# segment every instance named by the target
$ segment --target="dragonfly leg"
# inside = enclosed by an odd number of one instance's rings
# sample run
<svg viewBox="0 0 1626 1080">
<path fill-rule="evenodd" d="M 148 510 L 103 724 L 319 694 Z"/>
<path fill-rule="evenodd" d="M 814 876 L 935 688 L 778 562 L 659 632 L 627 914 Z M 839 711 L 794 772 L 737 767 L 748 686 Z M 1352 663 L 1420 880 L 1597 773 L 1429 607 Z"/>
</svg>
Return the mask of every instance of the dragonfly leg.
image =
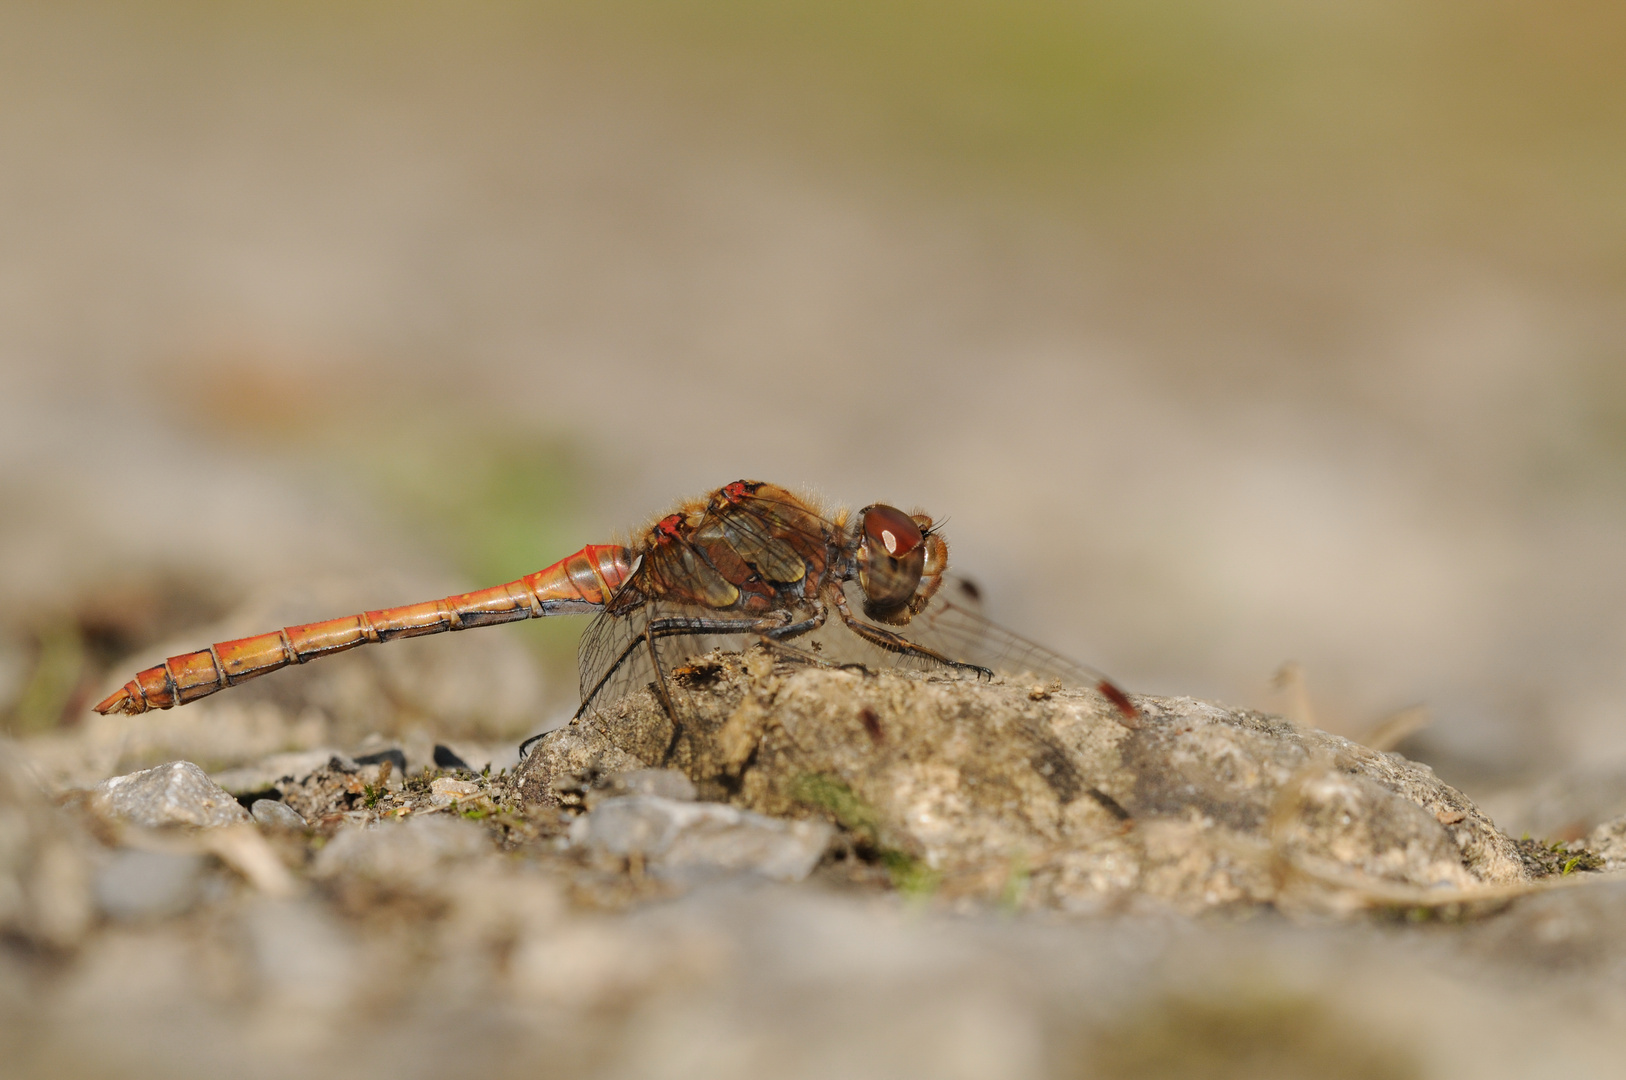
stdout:
<svg viewBox="0 0 1626 1080">
<path fill-rule="evenodd" d="M 709 619 L 674 617 L 650 620 L 645 631 L 627 644 L 586 694 L 572 718 L 572 723 L 582 718 L 608 682 L 639 648 L 649 647 L 653 655 L 652 639 L 686 636 L 753 634 L 766 638 L 772 635 L 776 638 L 804 633 L 823 624 L 822 608 L 814 618 L 791 624 L 765 619 Z M 664 677 L 657 658 L 656 671 L 661 674 L 655 683 L 664 708 L 672 715 Z M 527 738 L 520 746 L 521 757 L 541 736 Z"/>
<path fill-rule="evenodd" d="M 770 619 L 711 619 L 680 617 L 669 617 L 650 621 L 649 627 L 655 637 L 752 634 L 779 637 L 805 632 L 819 624 L 811 620 L 797 624 L 787 624 L 783 621 Z"/>
<path fill-rule="evenodd" d="M 807 652 L 785 644 L 786 640 L 808 633 L 821 627 L 827 619 L 827 609 L 822 603 L 813 604 L 813 615 L 807 619 L 792 623 L 777 623 L 764 619 L 741 619 L 737 620 L 672 618 L 651 622 L 656 637 L 680 636 L 685 634 L 717 636 L 755 634 L 763 646 L 792 657 L 827 668 L 844 667 L 852 665 L 834 665 Z"/>
<path fill-rule="evenodd" d="M 662 756 L 661 768 L 667 767 L 677 746 L 682 730 L 682 724 L 672 700 L 658 651 L 655 646 L 657 620 L 651 618 L 646 622 L 643 640 L 646 645 L 654 673 L 654 688 L 672 727 L 668 744 Z M 654 602 L 646 600 L 646 611 L 652 610 Z"/>
<path fill-rule="evenodd" d="M 826 670 L 854 671 L 866 675 L 870 674 L 869 669 L 861 663 L 838 663 L 827 660 L 808 650 L 789 645 L 779 640 L 764 637 L 760 642 L 763 647 L 791 661 Z"/>
<path fill-rule="evenodd" d="M 651 621 L 644 634 L 640 634 L 625 646 L 617 657 L 605 670 L 595 685 L 584 694 L 582 702 L 572 719 L 580 718 L 620 667 L 641 647 L 645 645 L 647 637 L 660 638 L 687 636 L 742 634 L 765 635 L 774 630 L 786 629 L 783 624 L 771 620 L 749 619 L 734 620 L 670 617 Z"/>
<path fill-rule="evenodd" d="M 949 667 L 976 673 L 981 678 L 993 679 L 993 670 L 981 666 L 954 660 L 935 651 L 915 643 L 896 633 L 865 622 L 855 617 L 847 606 L 845 596 L 837 589 L 832 589 L 830 598 L 843 622 L 848 629 L 870 643 L 890 652 L 929 659 Z"/>
<path fill-rule="evenodd" d="M 824 603 L 815 598 L 812 604 L 812 614 L 809 618 L 796 623 L 791 623 L 763 634 L 765 641 L 781 642 L 820 628 L 827 619 L 827 609 Z"/>
<path fill-rule="evenodd" d="M 774 652 L 798 662 L 828 670 L 857 670 L 867 674 L 868 670 L 862 664 L 848 663 L 834 663 L 824 659 L 807 650 L 786 644 L 787 639 L 816 630 L 826 622 L 828 609 L 824 603 L 815 599 L 811 617 L 798 623 L 790 624 L 776 631 L 761 635 L 760 644 Z"/>
<path fill-rule="evenodd" d="M 609 665 L 593 688 L 583 695 L 583 700 L 571 719 L 572 724 L 581 719 L 587 712 L 599 693 L 621 666 L 626 663 L 639 648 L 648 647 L 657 675 L 655 682 L 657 693 L 668 716 L 676 726 L 675 712 L 665 685 L 665 677 L 652 641 L 656 637 L 676 636 L 680 632 L 702 633 L 707 631 L 675 631 L 667 626 L 657 626 L 657 622 L 668 623 L 678 620 L 660 620 L 647 623 L 644 633 L 637 636 L 627 644 L 613 662 Z M 550 732 L 544 732 L 528 738 L 520 744 L 519 753 L 522 759 L 531 746 Z"/>
</svg>

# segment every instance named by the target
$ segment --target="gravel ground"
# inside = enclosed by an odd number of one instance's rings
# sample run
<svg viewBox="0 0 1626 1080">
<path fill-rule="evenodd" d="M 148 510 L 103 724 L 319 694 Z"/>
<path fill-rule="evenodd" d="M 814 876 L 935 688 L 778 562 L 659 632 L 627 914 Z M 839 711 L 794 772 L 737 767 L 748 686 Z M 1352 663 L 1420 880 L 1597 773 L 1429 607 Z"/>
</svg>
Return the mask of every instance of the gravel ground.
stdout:
<svg viewBox="0 0 1626 1080">
<path fill-rule="evenodd" d="M 948 62 L 943 85 L 919 87 L 919 58 L 869 50 L 904 91 L 895 99 L 842 98 L 868 61 L 831 65 L 742 37 L 733 60 L 578 15 L 536 25 L 501 3 L 468 18 L 427 4 L 392 22 L 366 6 L 230 8 L 69 3 L 0 11 L 0 719 L 0 1053 L 13 1076 L 565 1073 L 608 1077 L 1617 1076 L 1626 1053 L 1626 737 L 1622 701 L 1621 313 L 1612 132 L 1594 109 L 1618 98 L 1618 33 L 1543 14 L 1541 35 L 1470 33 L 1432 7 L 1372 10 L 1360 27 L 1270 5 L 1180 21 L 1191 108 L 1141 133 L 1142 157 L 1077 145 L 1046 196 L 893 143 L 957 137 L 918 101 L 981 82 Z M 1001 622 L 1106 669 L 1147 703 L 1147 731 L 1103 727 L 1088 694 L 1010 685 L 866 683 L 874 701 L 810 672 L 743 673 L 714 716 L 656 759 L 646 702 L 626 701 L 622 728 L 557 733 L 521 768 L 518 742 L 561 725 L 575 702 L 569 637 L 499 629 L 365 649 L 156 715 L 100 719 L 87 706 L 139 668 L 211 641 L 507 580 L 743 475 L 931 511 Z M 996 98 L 972 108 L 972 156 L 1003 177 Z M 1115 37 L 1099 51 L 1135 69 L 1168 51 Z M 1202 93 L 1211 53 L 1249 76 Z M 1171 101 L 1112 82 L 1102 101 Z M 820 132 L 870 131 L 868 151 Z"/>
<path fill-rule="evenodd" d="M 391 1075 L 533 1075 L 538 1067 L 602 1077 L 865 1076 L 1027 1077 L 1531 1075 L 1560 1056 L 1569 1075 L 1614 1075 L 1622 1049 L 1617 1003 L 1626 965 L 1620 821 L 1600 826 L 1589 842 L 1547 846 L 1511 840 L 1427 768 L 1277 719 L 1185 700 L 1141 698 L 1135 724 L 1086 690 L 804 669 L 749 655 L 713 658 L 721 673 L 686 694 L 695 709 L 678 744 L 650 694 L 545 736 L 515 771 L 467 761 L 480 744 L 426 748 L 375 736 L 368 750 L 253 753 L 213 777 L 191 761 L 162 764 L 86 787 L 42 784 L 31 742 L 0 753 L 0 990 L 9 1002 L 0 1025 L 10 1075 L 280 1075 L 370 1068 Z M 754 752 L 729 762 L 742 713 L 757 716 Z M 875 742 L 856 717 L 867 708 L 885 737 Z M 671 757 L 679 768 L 653 768 L 637 754 Z"/>
</svg>

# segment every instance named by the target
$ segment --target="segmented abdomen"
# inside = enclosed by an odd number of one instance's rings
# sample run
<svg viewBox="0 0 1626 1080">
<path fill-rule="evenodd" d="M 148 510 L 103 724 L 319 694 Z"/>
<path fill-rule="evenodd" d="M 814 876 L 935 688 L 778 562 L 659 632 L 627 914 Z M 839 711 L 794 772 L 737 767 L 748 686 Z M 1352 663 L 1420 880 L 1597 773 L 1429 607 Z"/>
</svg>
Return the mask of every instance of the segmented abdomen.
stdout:
<svg viewBox="0 0 1626 1080">
<path fill-rule="evenodd" d="M 630 550 L 619 545 L 590 545 L 543 570 L 506 584 L 446 598 L 298 626 L 214 645 L 206 649 L 169 658 L 165 663 L 140 672 L 130 682 L 95 707 L 99 713 L 121 712 L 132 714 L 184 704 L 243 681 L 297 663 L 343 651 L 365 644 L 558 614 L 600 611 L 633 571 Z"/>
</svg>

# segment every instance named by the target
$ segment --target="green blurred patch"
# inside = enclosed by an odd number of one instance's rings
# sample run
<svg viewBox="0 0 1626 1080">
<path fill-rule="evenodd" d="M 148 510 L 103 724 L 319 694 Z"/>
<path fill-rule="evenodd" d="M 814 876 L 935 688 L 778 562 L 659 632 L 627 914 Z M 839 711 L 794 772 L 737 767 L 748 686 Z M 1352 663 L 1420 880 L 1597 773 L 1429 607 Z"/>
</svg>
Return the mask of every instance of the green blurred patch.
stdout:
<svg viewBox="0 0 1626 1080">
<path fill-rule="evenodd" d="M 395 439 L 373 444 L 356 461 L 363 478 L 376 487 L 385 507 L 413 528 L 427 546 L 442 553 L 477 587 L 499 584 L 538 570 L 577 550 L 588 538 L 604 543 L 608 538 L 583 536 L 578 512 L 586 498 L 585 456 L 563 438 L 519 432 L 490 432 L 474 438 L 422 441 Z M 581 617 L 528 620 L 516 627 L 556 680 L 574 686 L 576 645 L 587 621 Z"/>
<path fill-rule="evenodd" d="M 826 811 L 841 827 L 854 835 L 859 847 L 886 867 L 896 890 L 910 897 L 926 897 L 936 890 L 941 881 L 941 874 L 911 854 L 882 844 L 880 836 L 880 821 L 878 813 L 843 781 L 823 774 L 802 774 L 791 783 L 789 794 L 794 801 Z"/>
<path fill-rule="evenodd" d="M 1277 229 L 1297 215 L 1389 225 L 1415 240 L 1419 229 L 1466 244 L 1496 239 L 1549 246 L 1562 258 L 1602 259 L 1618 272 L 1626 217 L 1616 181 L 1626 156 L 1626 7 L 1596 0 L 1558 6 L 1515 0 L 1308 5 L 1276 0 L 1232 4 L 1215 0 L 871 0 L 607 0 L 592 4 L 563 0 L 535 8 L 538 28 L 595 43 L 597 53 L 707 103 L 710 114 L 742 121 L 829 164 L 859 153 L 915 172 L 911 182 L 962 188 L 965 183 L 1085 211 L 1100 227 L 1154 228 L 1158 221 L 1216 226 L 1264 213 Z"/>
<path fill-rule="evenodd" d="M 1316 999 L 1297 994 L 1247 991 L 1209 996 L 1173 996 L 1157 999 L 1070 1048 L 1057 1076 L 1111 1080 L 1375 1080 L 1412 1080 L 1423 1074 L 1415 1058 L 1378 1032 L 1365 1030 Z"/>
<path fill-rule="evenodd" d="M 88 655 L 79 627 L 71 621 L 61 621 L 50 625 L 36 634 L 31 667 L 7 722 L 8 733 L 19 736 L 41 732 L 56 726 L 63 718 L 74 698 L 79 695 L 86 678 Z"/>
<path fill-rule="evenodd" d="M 94 700 L 93 695 L 115 665 L 127 665 L 133 655 L 158 643 L 179 630 L 204 625 L 220 617 L 233 601 L 228 590 L 189 568 L 174 571 L 101 578 L 55 606 L 23 616 L 0 643 L 0 728 L 15 736 L 27 736 L 81 720 Z M 121 680 L 133 672 L 120 671 Z"/>
<path fill-rule="evenodd" d="M 440 555 L 476 588 L 505 583 L 554 563 L 589 542 L 609 542 L 609 537 L 585 533 L 580 512 L 598 481 L 590 456 L 565 434 L 532 430 L 511 419 L 493 419 L 454 392 L 428 396 L 423 386 L 389 379 L 387 367 L 378 363 L 334 361 L 290 379 L 282 372 L 277 355 L 246 348 L 179 358 L 168 369 L 175 420 L 218 440 L 244 444 L 367 492 L 416 546 Z M 575 686 L 575 649 L 586 620 L 556 618 L 525 621 L 509 632 L 521 634 L 547 669 L 549 686 Z"/>
<path fill-rule="evenodd" d="M 793 780 L 789 795 L 795 801 L 827 811 L 841 827 L 855 834 L 863 843 L 879 848 L 879 817 L 875 810 L 855 793 L 848 784 L 833 777 L 821 774 L 804 774 Z"/>
<path fill-rule="evenodd" d="M 1617 182 L 1626 159 L 1626 5 L 1594 0 L 1549 5 L 1529 0 L 1379 0 L 1353 6 L 1287 0 L 639 0 L 291 1 L 257 5 L 158 0 L 140 8 L 212 53 L 232 37 L 288 62 L 409 99 L 429 85 L 437 100 L 477 107 L 481 123 L 503 126 L 518 143 L 567 84 L 571 93 L 611 92 L 675 105 L 662 119 L 662 135 L 703 147 L 719 134 L 794 156 L 817 171 L 854 164 L 907 174 L 908 190 L 975 191 L 1007 204 L 1036 201 L 1090 219 L 1093 235 L 1166 236 L 1190 243 L 1193 232 L 1213 232 L 1224 247 L 1265 234 L 1296 245 L 1339 226 L 1361 240 L 1443 241 L 1517 257 L 1512 265 L 1530 268 L 1534 259 L 1621 279 L 1626 210 Z M 496 91 L 477 100 L 461 97 L 471 85 Z"/>
<path fill-rule="evenodd" d="M 655 71 L 749 122 L 763 122 L 809 146 L 847 156 L 854 148 L 905 165 L 911 160 L 954 185 L 969 176 L 1009 185 L 1094 189 L 1162 154 L 1170 142 L 1208 141 L 1221 118 L 1241 108 L 1287 47 L 1277 35 L 1248 34 L 1233 8 L 1199 0 L 1149 0 L 1080 4 L 1049 0 L 830 0 L 701 0 L 614 0 L 598 4 L 555 3 L 546 18 L 601 44 L 604 53 L 635 51 L 651 56 Z"/>
<path fill-rule="evenodd" d="M 1020 910 L 1031 886 L 1031 869 L 1025 854 L 1019 852 L 1011 860 L 1006 879 L 1001 889 L 999 903 L 1001 910 L 1012 913 Z"/>
</svg>

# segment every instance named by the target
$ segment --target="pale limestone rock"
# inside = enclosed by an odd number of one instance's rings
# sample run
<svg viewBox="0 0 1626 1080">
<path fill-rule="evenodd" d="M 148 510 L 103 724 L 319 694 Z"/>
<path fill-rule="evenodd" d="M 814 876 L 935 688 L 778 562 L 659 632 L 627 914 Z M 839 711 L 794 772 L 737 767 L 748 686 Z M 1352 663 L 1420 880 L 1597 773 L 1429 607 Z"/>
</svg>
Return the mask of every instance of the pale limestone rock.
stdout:
<svg viewBox="0 0 1626 1080">
<path fill-rule="evenodd" d="M 198 765 L 185 761 L 178 761 L 103 781 L 93 791 L 93 805 L 109 817 L 147 828 L 181 825 L 207 828 L 246 823 L 253 819 L 231 794 L 213 782 Z"/>
<path fill-rule="evenodd" d="M 1190 911 L 1267 903 L 1337 909 L 1375 897 L 1428 895 L 1523 882 L 1528 875 L 1512 844 L 1464 795 L 1439 781 L 1428 767 L 1278 718 L 1189 699 L 1140 698 L 1140 718 L 1131 724 L 1092 690 L 1065 689 L 1034 696 L 1026 682 L 927 678 L 906 673 L 862 674 L 717 654 L 714 670 L 679 694 L 688 711 L 676 732 L 652 694 L 643 691 L 540 741 L 521 767 L 526 800 L 567 806 L 586 776 L 651 766 L 675 767 L 688 775 L 702 797 L 781 818 L 835 820 L 863 850 L 930 874 L 945 893 L 994 897 L 1020 893 L 1026 903 L 1085 910 L 1148 903 Z M 742 757 L 737 716 L 747 707 L 762 720 L 756 742 Z"/>
<path fill-rule="evenodd" d="M 752 872 L 775 881 L 799 881 L 810 873 L 826 849 L 835 829 L 820 820 L 785 821 L 718 803 L 696 803 L 640 794 L 607 799 L 572 824 L 571 841 L 618 855 L 643 857 L 653 870 L 676 874 L 716 870 Z"/>
</svg>

